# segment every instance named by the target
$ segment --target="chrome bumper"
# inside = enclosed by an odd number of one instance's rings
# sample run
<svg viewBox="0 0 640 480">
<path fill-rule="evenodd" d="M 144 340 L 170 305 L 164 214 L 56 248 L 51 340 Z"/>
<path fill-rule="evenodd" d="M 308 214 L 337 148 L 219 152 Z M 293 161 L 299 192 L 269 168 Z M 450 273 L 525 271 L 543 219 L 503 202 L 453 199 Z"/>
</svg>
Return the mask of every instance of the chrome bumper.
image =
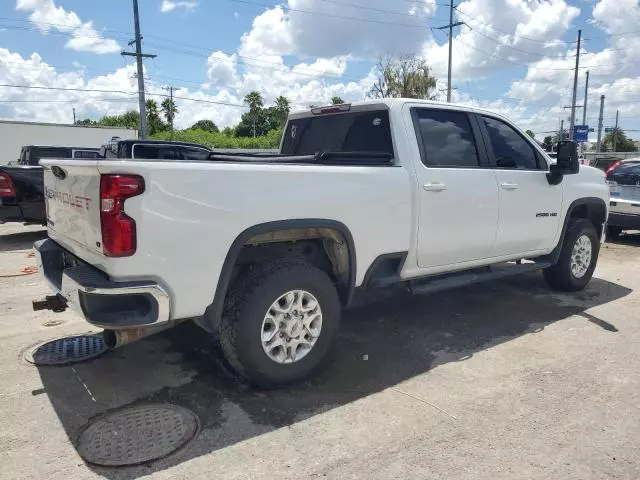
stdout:
<svg viewBox="0 0 640 480">
<path fill-rule="evenodd" d="M 67 305 L 83 316 L 87 322 L 102 328 L 114 330 L 166 324 L 170 321 L 170 298 L 166 291 L 155 282 L 139 281 L 113 282 L 104 273 L 75 256 L 51 239 L 47 239 L 34 243 L 39 271 L 54 292 L 66 301 Z"/>
</svg>

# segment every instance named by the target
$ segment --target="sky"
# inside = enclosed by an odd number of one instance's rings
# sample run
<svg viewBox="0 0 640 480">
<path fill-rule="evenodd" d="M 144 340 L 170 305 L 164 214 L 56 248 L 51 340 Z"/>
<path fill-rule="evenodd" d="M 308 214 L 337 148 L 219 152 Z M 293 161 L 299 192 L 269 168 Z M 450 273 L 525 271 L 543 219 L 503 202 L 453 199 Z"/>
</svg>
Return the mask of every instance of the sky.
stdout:
<svg viewBox="0 0 640 480">
<path fill-rule="evenodd" d="M 170 86 L 175 88 L 178 128 L 185 128 L 202 119 L 212 119 L 220 128 L 237 123 L 245 110 L 242 99 L 250 90 L 259 90 L 268 105 L 280 94 L 289 98 L 295 110 L 328 103 L 336 95 L 347 101 L 365 100 L 376 78 L 375 64 L 382 58 L 410 55 L 423 56 L 437 80 L 438 98 L 446 100 L 448 29 L 438 29 L 449 21 L 448 0 L 289 0 L 278 3 L 268 0 L 139 0 L 144 52 L 158 57 L 145 60 L 145 84 L 149 95 L 160 103 Z M 640 139 L 640 0 L 467 0 L 456 3 L 454 22 L 464 22 L 453 33 L 453 100 L 503 113 L 540 138 L 557 130 L 561 119 L 568 120 L 576 58 L 578 29 L 582 32 L 577 105 L 583 105 L 586 71 L 590 71 L 586 123 L 597 129 L 600 95 L 605 95 L 604 125 L 613 126 L 618 109 L 620 126 L 630 137 Z M 71 123 L 74 109 L 79 120 L 117 114 L 137 107 L 137 79 L 134 58 L 120 55 L 123 50 L 130 51 L 134 31 L 132 0 L 101 2 L 81 0 L 4 0 L 0 9 L 0 118 Z M 576 111 L 577 124 L 582 123 L 582 108 Z"/>
</svg>

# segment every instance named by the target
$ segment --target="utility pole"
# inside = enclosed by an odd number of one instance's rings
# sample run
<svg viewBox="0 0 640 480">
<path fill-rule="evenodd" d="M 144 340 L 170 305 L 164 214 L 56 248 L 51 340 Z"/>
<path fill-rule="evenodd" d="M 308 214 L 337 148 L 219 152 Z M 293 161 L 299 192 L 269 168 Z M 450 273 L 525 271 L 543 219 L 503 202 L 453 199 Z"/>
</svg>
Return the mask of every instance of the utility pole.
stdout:
<svg viewBox="0 0 640 480">
<path fill-rule="evenodd" d="M 438 28 L 440 30 L 449 29 L 449 43 L 448 45 L 449 49 L 448 72 L 447 95 L 447 102 L 450 103 L 451 102 L 452 80 L 452 57 L 453 27 L 464 25 L 464 22 L 453 22 L 453 13 L 456 6 L 453 2 L 453 0 L 451 2 L 449 5 L 450 9 L 450 17 L 449 24 Z"/>
<path fill-rule="evenodd" d="M 604 109 L 605 95 L 601 95 L 600 100 L 600 110 L 598 124 L 598 131 L 596 151 L 598 153 L 600 153 L 601 149 L 601 140 L 603 125 L 603 115 Z"/>
<path fill-rule="evenodd" d="M 588 92 L 589 80 L 589 71 L 586 71 L 586 77 L 585 90 L 583 108 L 583 118 L 582 125 L 586 125 L 587 111 Z"/>
<path fill-rule="evenodd" d="M 570 123 L 569 138 L 571 141 L 573 140 L 575 119 L 576 99 L 577 91 L 579 64 L 581 41 L 581 30 L 578 30 L 577 50 L 574 77 L 573 92 L 572 97 L 571 112 Z"/>
<path fill-rule="evenodd" d="M 564 120 L 561 120 L 560 127 L 559 137 L 559 141 L 563 141 L 564 139 Z"/>
<path fill-rule="evenodd" d="M 158 55 L 142 54 L 141 38 L 140 31 L 138 5 L 138 0 L 133 0 L 135 39 L 127 44 L 131 46 L 135 43 L 135 53 L 131 52 L 122 51 L 120 55 L 127 56 L 132 56 L 136 57 L 137 65 L 138 92 L 139 98 L 140 123 L 141 137 L 142 139 L 147 138 L 148 134 L 146 115 L 146 110 L 144 85 L 143 58 L 156 58 Z"/>
<path fill-rule="evenodd" d="M 71 110 L 73 110 L 73 123 L 75 126 L 76 122 L 76 111 L 75 107 Z"/>
<path fill-rule="evenodd" d="M 616 152 L 617 145 L 618 127 L 619 112 L 617 109 L 616 114 L 616 118 L 615 127 L 613 133 L 613 152 Z"/>
<path fill-rule="evenodd" d="M 170 139 L 173 140 L 174 128 L 174 110 L 173 93 L 175 89 L 174 87 L 170 86 L 163 89 L 169 91 L 170 105 L 169 115 L 170 131 Z"/>
</svg>

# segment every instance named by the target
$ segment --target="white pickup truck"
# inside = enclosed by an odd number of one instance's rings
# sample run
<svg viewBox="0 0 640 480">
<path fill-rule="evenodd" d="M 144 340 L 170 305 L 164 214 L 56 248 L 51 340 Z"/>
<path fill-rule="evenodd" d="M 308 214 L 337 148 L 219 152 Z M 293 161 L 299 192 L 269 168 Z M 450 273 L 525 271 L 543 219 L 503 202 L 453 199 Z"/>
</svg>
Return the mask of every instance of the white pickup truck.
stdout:
<svg viewBox="0 0 640 480">
<path fill-rule="evenodd" d="M 579 165 L 575 144 L 560 143 L 556 164 L 520 129 L 500 115 L 475 108 L 415 100 L 389 99 L 319 108 L 289 116 L 278 156 L 213 155 L 207 160 L 45 160 L 44 164 L 49 238 L 36 244 L 40 270 L 56 293 L 33 306 L 58 310 L 73 306 L 89 323 L 104 328 L 112 344 L 124 343 L 191 318 L 217 338 L 230 364 L 253 384 L 264 385 L 282 384 L 306 377 L 323 362 L 338 331 L 341 309 L 349 305 L 355 289 L 401 283 L 417 294 L 542 268 L 550 287 L 571 292 L 584 288 L 593 274 L 608 213 L 609 191 L 602 171 Z"/>
</svg>

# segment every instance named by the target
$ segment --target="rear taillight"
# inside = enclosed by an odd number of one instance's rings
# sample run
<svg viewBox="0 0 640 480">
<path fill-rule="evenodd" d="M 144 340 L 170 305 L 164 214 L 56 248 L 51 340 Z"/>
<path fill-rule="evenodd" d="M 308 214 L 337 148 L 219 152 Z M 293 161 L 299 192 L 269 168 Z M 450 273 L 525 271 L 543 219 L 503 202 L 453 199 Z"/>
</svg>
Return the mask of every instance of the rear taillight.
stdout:
<svg viewBox="0 0 640 480">
<path fill-rule="evenodd" d="M 606 170 L 605 175 L 607 176 L 614 170 L 622 163 L 621 161 L 617 161 L 617 162 L 613 164 Z"/>
<path fill-rule="evenodd" d="M 8 174 L 0 173 L 0 197 L 16 197 L 16 192 L 11 178 Z"/>
<path fill-rule="evenodd" d="M 100 210 L 103 253 L 111 257 L 124 257 L 133 255 L 136 250 L 136 222 L 124 213 L 124 203 L 126 199 L 142 194 L 145 188 L 143 177 L 135 175 L 110 175 L 101 175 L 100 188 Z"/>
</svg>

